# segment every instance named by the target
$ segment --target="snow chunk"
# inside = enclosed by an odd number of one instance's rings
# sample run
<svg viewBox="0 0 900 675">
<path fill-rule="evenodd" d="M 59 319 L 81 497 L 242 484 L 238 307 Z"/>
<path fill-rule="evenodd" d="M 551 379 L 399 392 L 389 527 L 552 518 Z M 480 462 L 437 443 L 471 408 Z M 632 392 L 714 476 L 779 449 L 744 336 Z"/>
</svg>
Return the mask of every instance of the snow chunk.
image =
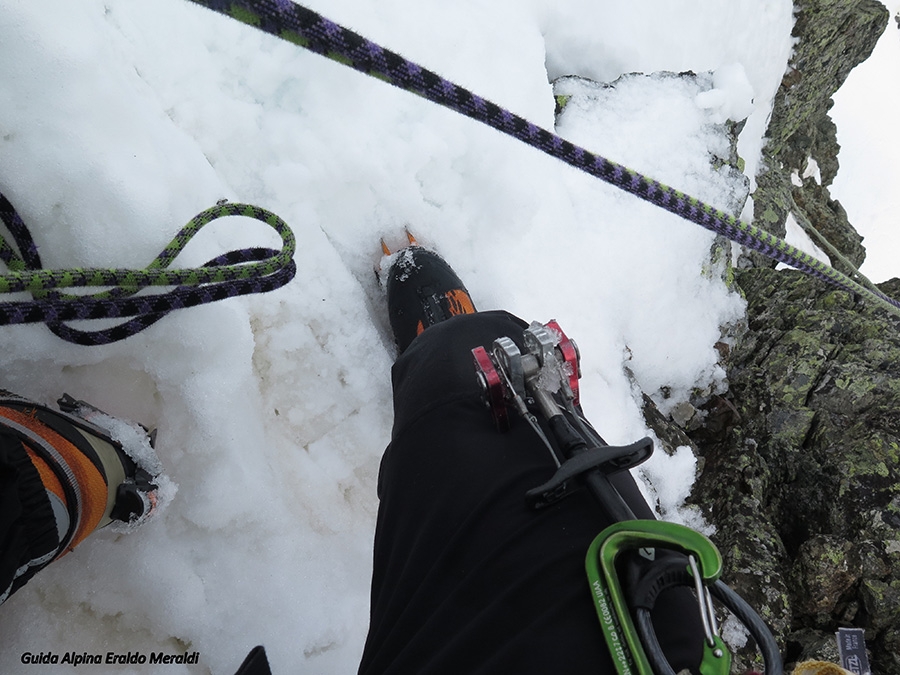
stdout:
<svg viewBox="0 0 900 675">
<path fill-rule="evenodd" d="M 722 625 L 720 632 L 723 641 L 733 649 L 737 650 L 745 646 L 750 635 L 748 630 L 741 621 L 731 614 L 729 614 Z"/>
<path fill-rule="evenodd" d="M 814 158 L 810 157 L 807 160 L 807 164 L 802 177 L 805 178 L 813 177 L 818 184 L 822 182 L 820 169 L 818 164 Z"/>
<path fill-rule="evenodd" d="M 695 506 L 685 506 L 685 501 L 689 495 L 696 476 L 697 460 L 688 446 L 681 446 L 676 449 L 674 454 L 670 456 L 658 451 L 648 460 L 638 468 L 638 473 L 642 480 L 641 487 L 646 490 L 648 501 L 651 505 L 655 504 L 662 519 L 684 525 L 710 536 L 715 530 L 704 518 Z"/>
<path fill-rule="evenodd" d="M 137 423 L 113 417 L 90 406 L 80 406 L 73 412 L 79 417 L 88 421 L 106 431 L 113 440 L 121 444 L 126 453 L 133 459 L 138 466 L 154 476 L 159 475 L 163 470 L 162 463 L 151 445 L 147 430 Z"/>
<path fill-rule="evenodd" d="M 754 89 L 748 78 L 744 67 L 739 63 L 734 63 L 717 68 L 713 74 L 713 89 L 698 94 L 695 99 L 698 106 L 711 112 L 714 120 L 718 123 L 723 123 L 728 120 L 739 121 L 747 118 L 754 111 Z"/>
</svg>

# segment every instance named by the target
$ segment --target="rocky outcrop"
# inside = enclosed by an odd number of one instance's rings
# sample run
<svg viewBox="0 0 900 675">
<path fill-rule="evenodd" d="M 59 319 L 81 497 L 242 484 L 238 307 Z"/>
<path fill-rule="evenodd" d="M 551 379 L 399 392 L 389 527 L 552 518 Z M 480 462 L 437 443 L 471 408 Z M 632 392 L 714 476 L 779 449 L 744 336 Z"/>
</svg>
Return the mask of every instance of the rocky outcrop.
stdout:
<svg viewBox="0 0 900 675">
<path fill-rule="evenodd" d="M 665 443 L 683 444 L 689 435 L 703 467 L 691 498 L 718 529 L 713 538 L 726 558 L 727 582 L 756 607 L 778 638 L 787 663 L 813 658 L 836 660 L 834 632 L 841 626 L 864 627 L 874 673 L 900 675 L 900 319 L 794 270 L 776 271 L 772 262 L 754 254 L 740 260 L 734 279 L 748 301 L 747 323 L 724 358 L 730 388 L 726 395 L 692 401 L 701 412 L 678 425 L 648 411 L 648 420 Z M 861 239 L 827 189 L 839 167 L 836 131 L 828 115 L 832 96 L 855 65 L 867 58 L 889 20 L 888 11 L 876 0 L 795 0 L 797 46 L 775 104 L 754 202 L 754 222 L 783 237 L 788 214 L 810 224 L 856 267 L 866 257 Z M 900 299 L 900 279 L 879 286 L 886 293 Z M 737 660 L 738 669 L 753 666 L 747 648 Z"/>
<path fill-rule="evenodd" d="M 797 43 L 775 102 L 767 133 L 768 142 L 763 154 L 764 171 L 758 178 L 758 189 L 754 196 L 754 222 L 779 236 L 785 236 L 785 219 L 792 211 L 800 221 L 808 221 L 857 267 L 865 257 L 860 237 L 847 221 L 846 214 L 837 202 L 832 200 L 827 190 L 838 171 L 838 146 L 835 126 L 827 114 L 833 104 L 831 97 L 846 79 L 850 71 L 870 55 L 889 18 L 888 10 L 878 0 L 795 0 L 795 25 L 793 33 Z M 749 257 L 757 266 L 772 266 L 771 261 L 755 254 Z"/>
<path fill-rule="evenodd" d="M 741 272 L 737 278 L 748 299 L 748 327 L 728 357 L 729 385 L 726 404 L 718 398 L 705 403 L 706 419 L 689 432 L 705 461 L 692 498 L 718 527 L 715 539 L 725 557 L 729 583 L 757 608 L 782 641 L 786 659 L 823 658 L 838 626 L 864 626 L 877 673 L 900 674 L 900 412 L 900 320 L 797 272 L 760 268 Z"/>
</svg>

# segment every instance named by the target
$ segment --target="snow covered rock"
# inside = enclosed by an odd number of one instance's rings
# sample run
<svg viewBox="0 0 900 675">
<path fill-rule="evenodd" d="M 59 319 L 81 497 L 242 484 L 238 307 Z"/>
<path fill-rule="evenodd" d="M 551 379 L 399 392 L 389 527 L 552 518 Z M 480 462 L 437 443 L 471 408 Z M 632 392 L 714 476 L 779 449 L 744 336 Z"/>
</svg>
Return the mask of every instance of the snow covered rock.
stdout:
<svg viewBox="0 0 900 675">
<path fill-rule="evenodd" d="M 841 626 L 864 626 L 874 670 L 891 675 L 900 673 L 900 420 L 900 321 L 799 272 L 768 269 L 773 263 L 754 254 L 748 258 L 762 269 L 747 269 L 748 259 L 740 260 L 736 280 L 748 301 L 747 329 L 726 354 L 729 394 L 694 401 L 702 410 L 685 425 L 698 449 L 702 471 L 692 496 L 718 530 L 713 537 L 726 557 L 727 580 L 758 609 L 782 642 L 787 661 L 832 657 L 835 630 Z M 889 19 L 882 4 L 868 0 L 797 0 L 794 36 L 798 41 L 776 100 L 763 154 L 766 170 L 758 176 L 753 198 L 755 223 L 784 237 L 787 221 L 811 223 L 855 267 L 866 257 L 860 237 L 827 189 L 836 174 L 838 149 L 834 124 L 828 116 L 832 96 L 855 65 L 868 57 Z M 883 292 L 897 294 L 900 280 L 881 284 Z"/>
</svg>

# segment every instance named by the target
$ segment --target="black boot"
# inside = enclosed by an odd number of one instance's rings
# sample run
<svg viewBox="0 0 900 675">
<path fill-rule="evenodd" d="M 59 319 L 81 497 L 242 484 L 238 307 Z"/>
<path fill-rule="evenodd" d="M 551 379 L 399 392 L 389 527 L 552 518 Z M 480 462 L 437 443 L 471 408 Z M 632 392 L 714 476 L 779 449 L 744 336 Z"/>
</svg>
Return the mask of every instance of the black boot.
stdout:
<svg viewBox="0 0 900 675">
<path fill-rule="evenodd" d="M 411 246 L 399 252 L 388 273 L 387 282 L 387 296 L 390 321 L 395 340 L 401 353 L 408 347 L 415 337 L 431 326 L 460 314 L 471 314 L 477 311 L 465 286 L 453 270 L 438 254 L 417 246 Z"/>
</svg>

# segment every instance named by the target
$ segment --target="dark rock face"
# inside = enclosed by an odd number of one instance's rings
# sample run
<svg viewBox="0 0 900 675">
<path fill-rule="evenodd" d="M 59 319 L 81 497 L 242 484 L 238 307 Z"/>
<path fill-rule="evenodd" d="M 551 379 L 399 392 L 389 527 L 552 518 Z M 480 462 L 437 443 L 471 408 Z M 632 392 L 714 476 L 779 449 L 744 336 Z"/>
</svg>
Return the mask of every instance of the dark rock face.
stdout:
<svg viewBox="0 0 900 675">
<path fill-rule="evenodd" d="M 865 626 L 876 672 L 900 673 L 896 641 L 900 618 L 900 321 L 798 272 L 755 269 L 739 272 L 738 281 L 748 298 L 748 329 L 729 355 L 729 407 L 714 399 L 704 406 L 709 414 L 703 426 L 689 432 L 706 462 L 692 497 L 718 527 L 714 539 L 726 558 L 727 581 L 757 608 L 782 641 L 788 661 L 824 656 L 816 646 L 830 642 L 838 626 Z"/>
<path fill-rule="evenodd" d="M 758 178 L 758 189 L 754 196 L 754 222 L 777 235 L 784 237 L 786 216 L 792 211 L 800 221 L 808 221 L 857 267 L 864 260 L 865 252 L 860 237 L 847 221 L 846 215 L 838 203 L 831 200 L 827 190 L 838 171 L 836 128 L 827 114 L 833 104 L 831 97 L 846 79 L 850 71 L 869 56 L 888 22 L 889 12 L 878 0 L 794 0 L 796 19 L 793 35 L 798 41 L 775 102 L 767 133 L 768 143 L 763 153 L 765 170 Z M 769 260 L 755 254 L 748 256 L 756 266 L 774 266 Z M 811 176 L 804 179 L 812 159 L 819 169 L 820 181 Z"/>
<path fill-rule="evenodd" d="M 888 21 L 889 13 L 882 3 L 875 0 L 795 0 L 795 23 L 793 35 L 798 41 L 781 86 L 781 92 L 775 103 L 768 131 L 769 147 L 774 155 L 803 149 L 808 143 L 815 147 L 816 128 L 831 106 L 830 100 L 832 95 L 846 79 L 851 70 L 869 56 Z"/>
</svg>

